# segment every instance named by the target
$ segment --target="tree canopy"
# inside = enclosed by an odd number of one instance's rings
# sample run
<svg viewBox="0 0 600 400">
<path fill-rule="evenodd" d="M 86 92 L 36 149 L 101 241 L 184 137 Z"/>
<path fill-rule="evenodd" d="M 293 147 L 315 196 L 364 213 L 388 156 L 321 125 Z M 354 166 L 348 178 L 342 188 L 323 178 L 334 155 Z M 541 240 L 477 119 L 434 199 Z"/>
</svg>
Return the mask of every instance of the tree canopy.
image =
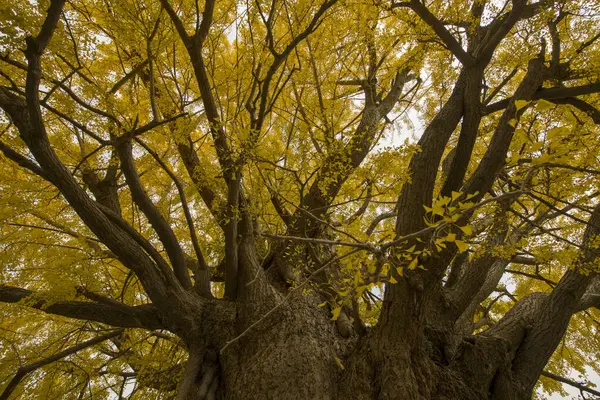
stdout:
<svg viewBox="0 0 600 400">
<path fill-rule="evenodd" d="M 251 0 L 14 0 L 0 5 L 0 328 L 0 399 L 53 398 L 207 399 L 216 398 L 334 398 L 389 399 L 472 398 L 523 399 L 563 391 L 565 383 L 590 396 L 600 396 L 589 377 L 600 370 L 600 282 L 597 250 L 600 246 L 600 1 L 461 0 L 445 1 Z"/>
</svg>

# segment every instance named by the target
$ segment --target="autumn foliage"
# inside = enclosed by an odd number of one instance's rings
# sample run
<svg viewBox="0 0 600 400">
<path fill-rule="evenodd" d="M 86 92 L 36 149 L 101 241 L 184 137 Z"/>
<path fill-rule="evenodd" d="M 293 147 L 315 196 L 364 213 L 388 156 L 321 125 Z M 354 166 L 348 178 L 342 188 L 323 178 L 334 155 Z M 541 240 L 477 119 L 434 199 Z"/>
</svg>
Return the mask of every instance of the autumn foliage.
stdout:
<svg viewBox="0 0 600 400">
<path fill-rule="evenodd" d="M 472 0 L 468 1 L 228 0 L 1 0 L 0 19 L 0 399 L 54 398 L 59 399 L 526 399 L 574 388 L 586 396 L 600 396 L 591 379 L 600 371 L 600 284 L 598 260 L 600 244 L 600 1 Z"/>
</svg>

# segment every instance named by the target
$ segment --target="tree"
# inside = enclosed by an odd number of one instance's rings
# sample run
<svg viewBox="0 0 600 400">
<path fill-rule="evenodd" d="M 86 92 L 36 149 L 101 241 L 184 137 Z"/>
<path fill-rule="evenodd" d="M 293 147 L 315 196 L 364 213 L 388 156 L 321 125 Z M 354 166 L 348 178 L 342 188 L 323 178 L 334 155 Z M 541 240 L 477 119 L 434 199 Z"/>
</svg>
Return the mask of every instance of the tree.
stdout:
<svg viewBox="0 0 600 400">
<path fill-rule="evenodd" d="M 599 134 L 600 50 L 597 1 L 407 1 L 401 2 L 293 1 L 53 0 L 36 3 L 16 0 L 1 13 L 0 119 L 1 266 L 0 306 L 0 379 L 4 380 L 1 398 L 108 398 L 245 399 L 528 399 L 534 393 L 560 391 L 564 382 L 589 395 L 600 395 L 593 385 L 568 376 L 598 368 L 600 287 L 597 262 L 600 229 Z"/>
</svg>

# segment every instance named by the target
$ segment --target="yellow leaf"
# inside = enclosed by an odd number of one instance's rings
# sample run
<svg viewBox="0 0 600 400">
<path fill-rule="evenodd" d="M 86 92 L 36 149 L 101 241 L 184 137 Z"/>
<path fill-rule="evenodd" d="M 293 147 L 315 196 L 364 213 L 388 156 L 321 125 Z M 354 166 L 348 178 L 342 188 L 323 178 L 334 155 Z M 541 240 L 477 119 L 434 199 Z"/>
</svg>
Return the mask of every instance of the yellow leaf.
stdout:
<svg viewBox="0 0 600 400">
<path fill-rule="evenodd" d="M 469 194 L 465 197 L 465 201 L 466 201 L 478 195 L 479 192 L 477 191 L 471 194 Z"/>
<path fill-rule="evenodd" d="M 327 302 L 324 302 L 320 304 L 319 303 L 318 307 L 325 307 L 327 304 Z"/>
<path fill-rule="evenodd" d="M 527 133 L 522 129 L 518 128 L 520 129 L 516 129 L 514 134 L 515 138 L 518 142 L 525 142 L 529 141 L 529 137 Z"/>
<path fill-rule="evenodd" d="M 556 105 L 555 104 L 543 99 L 541 99 L 537 101 L 536 109 L 539 111 L 544 111 L 554 107 Z"/>
<path fill-rule="evenodd" d="M 517 124 L 517 120 L 513 118 L 514 119 L 509 120 L 508 123 L 511 127 L 515 128 Z"/>
<path fill-rule="evenodd" d="M 577 118 L 573 115 L 573 113 L 569 111 L 565 113 L 565 119 L 571 123 L 573 124 L 577 124 L 578 122 Z"/>
<path fill-rule="evenodd" d="M 558 127 L 548 130 L 547 135 L 548 139 L 552 140 L 558 137 L 567 133 L 568 133 L 568 128 L 564 127 Z"/>
<path fill-rule="evenodd" d="M 336 357 L 334 357 L 334 358 L 336 362 L 336 363 L 341 370 L 344 370 L 345 368 L 340 358 Z"/>
<path fill-rule="evenodd" d="M 398 282 L 392 275 L 389 280 L 389 283 L 394 284 L 398 283 Z"/>
<path fill-rule="evenodd" d="M 367 285 L 364 285 L 357 287 L 357 293 L 356 298 L 359 299 L 360 299 L 368 287 Z"/>
<path fill-rule="evenodd" d="M 418 258 L 416 257 L 409 263 L 408 268 L 409 270 L 413 270 L 417 267 L 418 263 Z"/>
<path fill-rule="evenodd" d="M 526 107 L 529 102 L 525 100 L 518 100 L 516 101 L 515 102 L 515 106 L 517 110 L 517 111 L 525 107 Z"/>
<path fill-rule="evenodd" d="M 444 209 L 442 205 L 438 204 L 434 204 L 433 209 L 433 214 L 440 215 L 438 216 L 443 216 L 444 214 Z"/>
<path fill-rule="evenodd" d="M 451 198 L 446 196 L 442 196 L 439 200 L 438 203 L 443 206 L 449 204 L 451 200 Z"/>
<path fill-rule="evenodd" d="M 456 234 L 452 233 L 450 233 L 445 237 L 447 238 L 445 238 L 447 242 L 454 242 L 456 239 Z"/>
<path fill-rule="evenodd" d="M 536 142 L 531 145 L 530 150 L 531 151 L 533 152 L 538 151 L 543 147 L 543 143 L 541 142 Z"/>
<path fill-rule="evenodd" d="M 520 158 L 520 154 L 516 153 L 513 153 L 510 158 L 506 158 L 506 162 L 510 165 L 514 165 L 517 164 Z"/>
<path fill-rule="evenodd" d="M 468 250 L 469 246 L 468 244 L 460 240 L 455 240 L 455 243 L 459 251 L 462 253 Z"/>
<path fill-rule="evenodd" d="M 452 201 L 454 201 L 459 198 L 462 194 L 462 192 L 460 192 L 452 191 L 451 195 L 452 199 Z"/>
<path fill-rule="evenodd" d="M 334 309 L 333 308 L 332 313 L 333 317 L 331 318 L 334 322 L 335 321 L 338 319 L 341 312 L 341 307 L 338 307 Z"/>
<path fill-rule="evenodd" d="M 551 161 L 552 158 L 550 154 L 544 153 L 543 155 L 538 158 L 533 160 L 532 164 L 537 165 L 546 163 Z"/>
<path fill-rule="evenodd" d="M 404 268 L 398 267 L 397 266 L 396 271 L 399 276 L 404 276 L 403 269 Z"/>
<path fill-rule="evenodd" d="M 362 277 L 360 272 L 361 271 L 357 270 L 354 277 L 354 282 L 355 286 L 359 286 L 357 285 L 362 281 Z"/>
<path fill-rule="evenodd" d="M 472 227 L 470 225 L 466 225 L 466 226 L 459 227 L 463 232 L 464 234 L 468 235 L 472 235 Z"/>
</svg>

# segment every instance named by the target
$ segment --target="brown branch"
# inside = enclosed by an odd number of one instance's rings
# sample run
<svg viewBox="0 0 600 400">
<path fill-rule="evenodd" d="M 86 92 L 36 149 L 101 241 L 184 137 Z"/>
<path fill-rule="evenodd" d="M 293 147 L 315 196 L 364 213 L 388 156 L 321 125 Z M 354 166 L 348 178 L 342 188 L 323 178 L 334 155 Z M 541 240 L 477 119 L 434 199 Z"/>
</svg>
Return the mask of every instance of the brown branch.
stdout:
<svg viewBox="0 0 600 400">
<path fill-rule="evenodd" d="M 142 62 L 138 64 L 128 73 L 113 85 L 109 92 L 111 94 L 116 94 L 123 85 L 137 74 L 141 72 L 145 66 L 149 64 L 149 59 L 147 59 Z"/>
<path fill-rule="evenodd" d="M 113 326 L 131 328 L 164 329 L 163 324 L 158 317 L 154 305 L 129 306 L 121 303 L 111 305 L 94 302 L 68 301 L 48 302 L 42 300 L 37 300 L 33 302 L 26 300 L 31 297 L 35 298 L 39 295 L 30 290 L 4 285 L 0 285 L 0 302 L 9 303 L 18 303 L 25 299 L 24 306 L 40 310 L 46 313 L 53 314 L 75 319 L 93 321 L 102 323 Z"/>
<path fill-rule="evenodd" d="M 383 213 L 374 218 L 373 220 L 370 224 L 365 232 L 368 236 L 370 236 L 376 228 L 379 223 L 386 219 L 392 218 L 396 216 L 398 214 L 395 212 L 386 212 L 388 213 Z"/>
<path fill-rule="evenodd" d="M 552 288 L 556 286 L 556 282 L 546 278 L 539 274 L 532 274 L 520 271 L 508 269 L 506 269 L 505 272 L 516 275 L 519 275 L 527 277 L 533 279 L 542 281 L 549 285 Z"/>
<path fill-rule="evenodd" d="M 37 175 L 50 182 L 51 182 L 50 177 L 44 172 L 42 168 L 35 163 L 35 162 L 20 154 L 10 147 L 1 141 L 0 142 L 0 151 L 8 158 L 12 160 L 16 163 L 22 167 L 27 169 L 36 175 Z"/>
<path fill-rule="evenodd" d="M 542 99 L 552 101 L 560 100 L 570 98 L 577 96 L 591 94 L 600 92 L 600 83 L 593 83 L 595 84 L 590 84 L 572 87 L 543 88 L 536 91 L 532 96 L 532 100 Z M 501 110 L 507 107 L 512 99 L 512 96 L 487 106 L 484 110 L 484 114 L 487 115 Z"/>
<path fill-rule="evenodd" d="M 208 268 L 201 249 L 193 220 L 186 197 L 184 188 L 181 182 L 171 170 L 163 161 L 158 154 L 154 151 L 140 139 L 136 137 L 136 142 L 139 144 L 149 153 L 172 180 L 176 186 L 180 199 L 190 234 L 190 236 L 197 260 L 199 264 L 199 271 L 197 271 L 200 276 L 196 276 L 196 287 L 199 288 L 202 294 L 211 297 L 210 286 L 208 274 Z"/>
<path fill-rule="evenodd" d="M 118 154 L 121 161 L 121 167 L 131 192 L 132 198 L 146 216 L 148 220 L 158 235 L 165 248 L 173 267 L 174 273 L 178 280 L 185 289 L 192 289 L 192 284 L 188 272 L 182 249 L 173 231 L 167 222 L 153 203 L 143 187 L 133 159 L 131 142 L 126 141 L 117 147 Z"/>
<path fill-rule="evenodd" d="M 106 334 L 80 343 L 74 346 L 61 351 L 53 355 L 38 361 L 19 367 L 15 375 L 8 384 L 0 395 L 0 400 L 7 400 L 12 392 L 16 389 L 17 385 L 29 374 L 38 369 L 90 347 L 120 335 L 125 331 L 123 329 L 119 329 Z"/>
<path fill-rule="evenodd" d="M 565 384 L 569 385 L 578 389 L 592 394 L 596 396 L 600 396 L 600 391 L 598 391 L 573 380 L 562 377 L 546 371 L 542 371 L 540 375 Z"/>
<path fill-rule="evenodd" d="M 442 22 L 430 12 L 426 6 L 418 0 L 411 0 L 407 6 L 413 10 L 420 18 L 432 28 L 445 45 L 456 57 L 464 66 L 471 66 L 476 62 L 475 58 L 464 50 L 460 44 L 446 28 Z"/>
<path fill-rule="evenodd" d="M 316 238 L 301 237 L 295 236 L 279 235 L 264 233 L 260 233 L 261 236 L 284 241 L 288 241 L 304 243 L 326 244 L 327 245 L 352 247 L 372 251 L 376 251 L 375 247 L 367 243 L 363 243 L 347 242 L 336 240 L 331 240 Z"/>
<path fill-rule="evenodd" d="M 25 94 L 26 99 L 11 94 L 4 90 L 0 90 L 0 105 L 10 117 L 41 168 L 89 228 L 119 259 L 125 266 L 135 271 L 144 284 L 144 288 L 152 299 L 163 305 L 168 301 L 164 289 L 169 277 L 162 277 L 151 259 L 120 229 L 103 215 L 98 203 L 94 202 L 69 172 L 50 145 L 40 107 L 39 94 L 39 87 L 41 76 L 41 57 L 46 39 L 40 40 L 30 37 L 27 41 L 26 57 L 28 61 Z M 59 19 L 53 13 L 60 13 L 64 1 L 57 0 L 52 2 L 42 32 L 48 32 L 47 24 Z M 173 290 L 168 296 L 172 298 L 177 290 Z"/>
</svg>

